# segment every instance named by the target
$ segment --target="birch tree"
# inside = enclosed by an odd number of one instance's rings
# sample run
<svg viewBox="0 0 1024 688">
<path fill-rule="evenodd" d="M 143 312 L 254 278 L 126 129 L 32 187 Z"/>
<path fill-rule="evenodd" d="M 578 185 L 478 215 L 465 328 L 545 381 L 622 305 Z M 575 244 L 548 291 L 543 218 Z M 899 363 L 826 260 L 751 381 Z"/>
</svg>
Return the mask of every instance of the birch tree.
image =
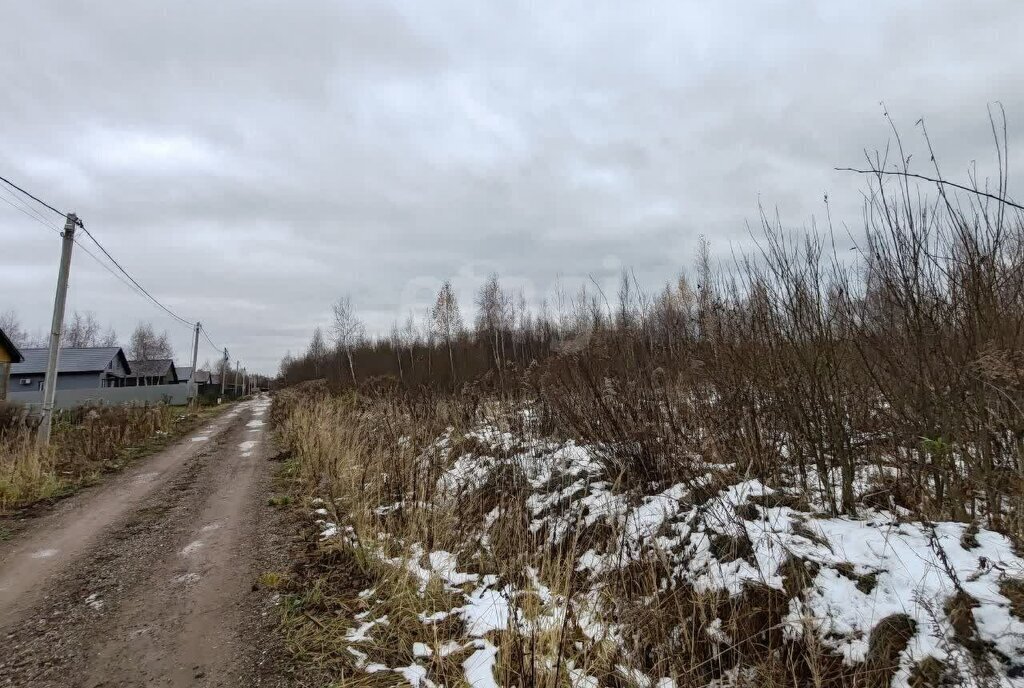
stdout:
<svg viewBox="0 0 1024 688">
<path fill-rule="evenodd" d="M 168 332 L 157 334 L 152 325 L 147 322 L 139 324 L 133 332 L 129 340 L 128 349 L 128 357 L 133 360 L 148 360 L 169 359 L 173 358 L 173 350 L 170 344 Z"/>
<path fill-rule="evenodd" d="M 356 385 L 356 376 L 354 371 L 353 350 L 362 338 L 364 333 L 364 325 L 355 314 L 350 297 L 347 295 L 338 299 L 332 306 L 333 318 L 331 327 L 334 343 L 339 352 L 344 352 L 346 357 L 353 385 Z"/>
<path fill-rule="evenodd" d="M 439 291 L 433 308 L 431 312 L 431 318 L 434 330 L 445 342 L 448 352 L 453 384 L 456 379 L 452 344 L 454 340 L 462 331 L 463 327 L 460 310 L 450 281 L 446 280 Z"/>
</svg>

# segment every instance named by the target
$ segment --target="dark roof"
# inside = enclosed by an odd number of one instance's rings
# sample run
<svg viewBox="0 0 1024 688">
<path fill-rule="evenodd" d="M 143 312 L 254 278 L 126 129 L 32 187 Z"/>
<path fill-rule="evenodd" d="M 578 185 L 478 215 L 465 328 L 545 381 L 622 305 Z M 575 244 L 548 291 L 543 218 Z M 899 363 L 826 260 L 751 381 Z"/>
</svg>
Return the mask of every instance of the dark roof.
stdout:
<svg viewBox="0 0 1024 688">
<path fill-rule="evenodd" d="M 178 367 L 176 368 L 178 380 L 181 381 L 188 381 L 192 377 L 193 371 L 193 367 L 189 366 L 187 367 Z"/>
<path fill-rule="evenodd" d="M 161 377 L 170 374 L 176 374 L 172 359 L 155 359 L 153 360 L 145 360 L 129 361 L 132 377 Z"/>
<path fill-rule="evenodd" d="M 127 369 L 131 372 L 131 367 L 127 362 L 120 347 L 94 347 L 90 348 L 59 348 L 58 365 L 58 373 L 100 372 L 107 369 L 113 359 L 120 356 L 124 362 Z M 11 374 L 40 374 L 46 372 L 49 352 L 49 348 L 31 348 L 22 351 L 23 357 L 22 362 L 11 365 Z"/>
<path fill-rule="evenodd" d="M 209 383 L 211 379 L 211 374 L 209 371 L 199 370 L 194 373 L 194 378 L 196 383 Z"/>
<path fill-rule="evenodd" d="M 0 347 L 8 352 L 10 358 L 12 363 L 18 363 L 22 361 L 23 357 L 21 353 L 18 349 L 2 330 L 0 328 Z"/>
</svg>

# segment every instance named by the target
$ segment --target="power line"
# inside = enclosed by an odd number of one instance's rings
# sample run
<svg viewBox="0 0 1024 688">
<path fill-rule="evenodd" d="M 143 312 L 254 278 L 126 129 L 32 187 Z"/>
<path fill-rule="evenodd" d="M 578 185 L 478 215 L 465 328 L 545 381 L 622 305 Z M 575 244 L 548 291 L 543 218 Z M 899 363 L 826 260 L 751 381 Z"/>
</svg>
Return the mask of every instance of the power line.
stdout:
<svg viewBox="0 0 1024 688">
<path fill-rule="evenodd" d="M 145 296 L 144 292 L 127 280 L 120 274 L 114 271 L 108 264 L 104 262 L 91 251 L 76 237 L 74 240 L 76 245 L 99 265 L 125 285 L 135 293 L 141 296 Z M 0 199 L 9 205 L 43 226 L 60 235 L 61 231 L 57 226 L 49 222 L 36 212 L 32 211 L 30 207 L 19 205 L 0 194 Z"/>
<path fill-rule="evenodd" d="M 215 350 L 220 351 L 224 350 L 216 344 L 212 339 L 207 331 L 204 326 L 201 325 L 200 329 L 206 339 Z"/>
<path fill-rule="evenodd" d="M 131 289 L 143 295 L 177 321 L 191 328 L 196 325 L 179 315 L 166 306 L 143 287 L 107 250 L 84 225 L 81 221 L 76 219 L 76 223 L 114 266 L 119 270 L 120 274 L 113 271 L 111 267 L 90 251 L 76 237 L 74 241 L 81 249 L 95 261 Z M 36 211 L 26 204 L 18 204 L 1 195 L 0 199 L 4 201 L 30 218 L 60 234 L 62 233 L 56 226 L 48 222 Z M 0 176 L 1 181 L 50 210 L 66 218 L 66 214 L 4 177 Z M 223 351 L 216 344 L 205 329 L 200 326 L 207 341 L 218 351 Z M 19 200 L 12 195 L 11 199 Z"/>
<path fill-rule="evenodd" d="M 99 265 L 124 284 L 136 294 L 142 295 L 134 286 L 118 273 L 113 270 L 108 264 L 104 262 L 92 252 L 76 238 L 75 242 L 77 246 L 94 260 Z"/>
<path fill-rule="evenodd" d="M 21 187 L 2 176 L 0 176 L 0 181 L 1 181 L 52 211 L 63 217 L 67 217 L 67 214 L 57 209 Z M 84 229 L 84 224 L 78 219 L 77 225 Z"/>
<path fill-rule="evenodd" d="M 178 321 L 191 327 L 195 324 L 176 314 L 153 296 L 134 279 L 92 234 L 89 230 L 85 228 L 84 224 L 79 220 L 77 224 L 103 253 L 138 290 L 164 311 Z M 0 176 L 0 180 L 21 193 L 54 212 L 65 217 L 67 215 L 11 181 L 4 177 Z M 24 209 L 20 208 L 12 203 L 7 202 L 23 212 L 30 217 L 33 217 Z M 47 225 L 40 215 L 36 220 Z M 81 242 L 75 242 L 81 247 Z M 56 228 L 51 225 L 52 230 Z M 87 253 L 92 253 L 86 250 Z"/>
<path fill-rule="evenodd" d="M 10 189 L 4 189 L 7 194 L 18 202 L 22 206 L 31 213 L 32 216 L 36 218 L 42 223 L 56 229 L 60 234 L 61 228 L 51 222 L 33 205 L 29 204 L 23 200 L 19 199 Z"/>
<path fill-rule="evenodd" d="M 175 313 L 153 296 L 134 279 L 92 234 L 90 231 L 83 226 L 82 228 L 85 233 L 108 259 L 147 297 L 155 304 L 171 316 L 182 323 L 190 327 L 194 327 L 194 323 L 189 321 Z"/>
<path fill-rule="evenodd" d="M 11 201 L 8 197 L 0 196 L 0 200 L 2 200 L 13 208 L 24 214 L 31 219 L 60 234 L 60 230 L 54 225 L 46 220 L 40 215 L 29 207 L 24 205 L 16 204 L 17 198 L 10 194 Z M 7 194 L 11 193 L 5 189 L 4 190 Z"/>
</svg>

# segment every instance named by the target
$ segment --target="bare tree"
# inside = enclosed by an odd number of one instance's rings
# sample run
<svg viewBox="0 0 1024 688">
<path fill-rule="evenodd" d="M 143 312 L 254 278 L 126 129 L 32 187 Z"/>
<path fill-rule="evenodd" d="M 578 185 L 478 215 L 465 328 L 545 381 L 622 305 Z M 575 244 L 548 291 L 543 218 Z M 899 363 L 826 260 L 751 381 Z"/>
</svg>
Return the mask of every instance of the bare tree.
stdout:
<svg viewBox="0 0 1024 688">
<path fill-rule="evenodd" d="M 410 311 L 407 317 L 404 329 L 402 335 L 406 348 L 407 346 L 410 362 L 410 370 L 415 373 L 415 364 L 414 349 L 418 339 L 418 334 L 416 330 L 414 314 Z"/>
<path fill-rule="evenodd" d="M 290 351 L 287 351 L 280 364 L 278 375 L 281 379 L 287 377 L 289 370 L 294 364 L 296 359 L 294 358 Z M 223 368 L 224 362 L 222 358 L 220 362 L 221 369 L 221 374 L 223 374 Z"/>
<path fill-rule="evenodd" d="M 510 327 L 510 321 L 514 319 L 511 314 L 511 300 L 509 296 L 500 285 L 497 274 L 492 273 L 481 288 L 476 300 L 478 308 L 476 327 L 478 336 L 489 343 L 496 368 L 501 371 L 505 357 L 505 336 Z"/>
<path fill-rule="evenodd" d="M 453 341 L 462 331 L 463 327 L 460 310 L 450 281 L 446 280 L 439 291 L 435 304 L 431 312 L 431 318 L 434 330 L 445 342 L 448 351 L 453 384 L 455 380 L 455 369 L 452 345 Z"/>
<path fill-rule="evenodd" d="M 28 347 L 29 343 L 29 335 L 23 328 L 16 312 L 12 309 L 0 313 L 0 328 L 14 345 L 18 347 Z"/>
<path fill-rule="evenodd" d="M 100 339 L 100 325 L 93 312 L 89 311 L 82 313 L 76 310 L 72 315 L 69 323 L 65 327 L 61 337 L 61 346 L 68 348 L 84 348 L 97 346 Z"/>
<path fill-rule="evenodd" d="M 98 345 L 102 347 L 111 347 L 118 346 L 118 337 L 116 332 L 113 327 L 109 326 L 107 329 L 99 340 Z"/>
<path fill-rule="evenodd" d="M 335 302 L 332 307 L 333 313 L 333 319 L 331 327 L 333 339 L 337 350 L 345 352 L 353 385 L 356 384 L 352 352 L 362 338 L 364 331 L 364 326 L 355 314 L 350 297 L 346 295 Z"/>
<path fill-rule="evenodd" d="M 312 362 L 315 376 L 320 377 L 321 373 L 321 369 L 327 355 L 327 347 L 323 333 L 322 328 L 318 325 L 314 330 L 306 355 Z"/>
<path fill-rule="evenodd" d="M 151 323 L 145 322 L 139 324 L 131 335 L 128 346 L 128 357 L 133 360 L 153 360 L 173 358 L 173 350 L 170 343 L 167 331 L 157 335 Z"/>
<path fill-rule="evenodd" d="M 533 317 L 528 306 L 525 294 L 522 288 L 518 292 L 515 317 L 513 325 L 515 332 L 513 343 L 513 357 L 519 359 L 515 350 L 517 342 L 522 347 L 525 343 L 528 335 L 533 329 Z"/>
<path fill-rule="evenodd" d="M 422 321 L 421 330 L 424 334 L 423 341 L 428 352 L 426 357 L 427 365 L 427 374 L 428 378 L 432 377 L 432 372 L 433 356 L 429 354 L 433 350 L 435 341 L 435 329 L 430 308 L 425 308 L 422 317 Z"/>
<path fill-rule="evenodd" d="M 395 320 L 392 325 L 389 337 L 390 344 L 395 353 L 398 366 L 399 378 L 403 383 L 405 378 L 404 373 L 404 368 L 402 362 L 402 349 L 403 345 L 401 329 L 400 331 L 397 320 Z"/>
<path fill-rule="evenodd" d="M 636 306 L 635 300 L 636 296 L 634 292 L 638 291 L 631 282 L 631 277 L 629 272 L 624 268 L 621 273 L 618 294 L 618 304 L 615 316 L 616 319 L 615 326 L 627 332 L 635 326 L 637 321 Z"/>
</svg>

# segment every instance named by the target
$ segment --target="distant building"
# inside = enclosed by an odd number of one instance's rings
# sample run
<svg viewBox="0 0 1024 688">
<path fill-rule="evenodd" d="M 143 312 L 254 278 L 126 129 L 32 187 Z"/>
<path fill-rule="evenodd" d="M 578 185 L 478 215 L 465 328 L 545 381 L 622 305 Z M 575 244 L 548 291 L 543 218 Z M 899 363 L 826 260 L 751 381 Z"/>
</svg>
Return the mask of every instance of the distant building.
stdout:
<svg viewBox="0 0 1024 688">
<path fill-rule="evenodd" d="M 91 347 L 87 348 L 61 348 L 58 353 L 58 364 L 56 389 L 63 390 L 123 387 L 131 369 L 121 347 Z M 42 389 L 48 362 L 49 348 L 32 348 L 21 351 L 23 360 L 10 364 L 9 387 L 11 391 L 29 391 Z"/>
<path fill-rule="evenodd" d="M 11 365 L 19 363 L 23 360 L 23 355 L 11 341 L 4 332 L 0 328 L 0 401 L 7 398 L 8 381 Z"/>
<path fill-rule="evenodd" d="M 177 384 L 179 380 L 176 369 L 171 359 L 157 359 L 155 360 L 143 360 L 129 361 L 130 372 L 125 381 L 125 386 L 143 386 Z"/>
<path fill-rule="evenodd" d="M 188 367 L 176 367 L 178 384 L 188 384 L 191 380 L 194 370 L 191 366 Z"/>
</svg>

